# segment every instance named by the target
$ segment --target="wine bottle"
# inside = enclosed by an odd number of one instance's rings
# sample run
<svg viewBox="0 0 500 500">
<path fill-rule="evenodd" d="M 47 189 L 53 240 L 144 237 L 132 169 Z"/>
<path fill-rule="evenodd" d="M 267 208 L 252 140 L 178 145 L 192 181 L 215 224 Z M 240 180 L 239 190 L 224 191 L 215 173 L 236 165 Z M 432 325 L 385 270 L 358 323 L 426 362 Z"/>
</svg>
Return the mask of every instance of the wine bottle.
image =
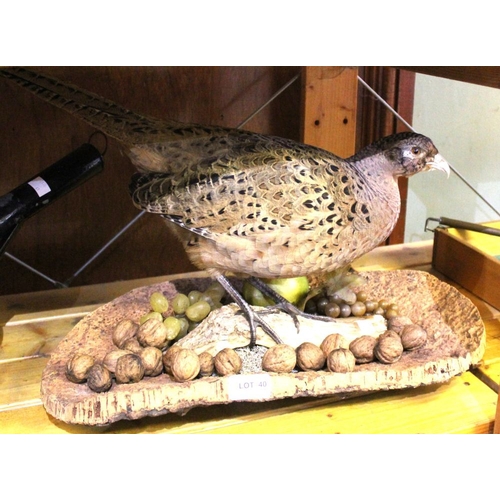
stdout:
<svg viewBox="0 0 500 500">
<path fill-rule="evenodd" d="M 89 179 L 102 170 L 104 165 L 102 155 L 93 145 L 86 143 L 24 183 L 0 197 L 0 258 L 4 253 L 7 245 L 24 221 L 34 215 L 43 208 Z"/>
</svg>

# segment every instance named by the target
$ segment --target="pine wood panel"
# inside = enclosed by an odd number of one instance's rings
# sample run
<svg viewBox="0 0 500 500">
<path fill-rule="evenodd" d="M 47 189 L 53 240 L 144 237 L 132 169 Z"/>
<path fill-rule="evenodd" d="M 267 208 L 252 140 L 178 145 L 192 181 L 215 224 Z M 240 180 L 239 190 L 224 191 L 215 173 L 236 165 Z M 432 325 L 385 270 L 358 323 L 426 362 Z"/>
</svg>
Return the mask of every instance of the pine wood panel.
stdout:
<svg viewBox="0 0 500 500">
<path fill-rule="evenodd" d="M 302 130 L 302 141 L 306 143 L 328 150 L 341 157 L 348 157 L 355 153 L 356 141 L 356 124 L 358 85 L 356 68 L 338 67 L 312 67 L 303 68 L 303 94 L 302 105 L 303 109 Z"/>
</svg>

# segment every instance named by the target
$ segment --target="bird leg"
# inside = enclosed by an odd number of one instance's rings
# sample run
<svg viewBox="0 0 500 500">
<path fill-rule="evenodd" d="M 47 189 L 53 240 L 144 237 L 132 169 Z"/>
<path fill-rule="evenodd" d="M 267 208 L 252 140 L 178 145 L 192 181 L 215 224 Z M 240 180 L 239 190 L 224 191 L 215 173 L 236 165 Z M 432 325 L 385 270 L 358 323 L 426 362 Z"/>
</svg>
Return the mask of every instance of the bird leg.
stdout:
<svg viewBox="0 0 500 500">
<path fill-rule="evenodd" d="M 260 316 L 260 314 L 253 310 L 251 307 L 236 289 L 224 275 L 218 274 L 216 277 L 217 280 L 226 291 L 233 299 L 243 312 L 248 321 L 250 329 L 250 348 L 254 348 L 256 341 L 256 327 L 259 326 L 278 344 L 283 343 L 279 336 L 275 332 Z"/>
<path fill-rule="evenodd" d="M 300 324 L 298 318 L 299 316 L 305 318 L 322 321 L 333 321 L 333 319 L 326 316 L 322 316 L 306 313 L 301 310 L 278 293 L 263 281 L 255 277 L 251 277 L 247 279 L 252 285 L 265 295 L 275 302 L 275 305 L 269 306 L 268 307 L 266 312 L 270 312 L 273 310 L 279 310 L 291 316 L 298 333 L 300 330 Z"/>
</svg>

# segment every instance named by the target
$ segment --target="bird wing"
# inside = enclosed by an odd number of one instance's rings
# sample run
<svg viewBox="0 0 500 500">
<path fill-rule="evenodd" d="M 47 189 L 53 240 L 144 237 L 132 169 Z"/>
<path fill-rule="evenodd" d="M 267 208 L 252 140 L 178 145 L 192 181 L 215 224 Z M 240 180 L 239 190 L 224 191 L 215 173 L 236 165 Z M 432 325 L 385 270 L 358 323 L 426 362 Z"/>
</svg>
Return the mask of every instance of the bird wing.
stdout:
<svg viewBox="0 0 500 500">
<path fill-rule="evenodd" d="M 337 233 L 352 219 L 352 186 L 347 186 L 352 180 L 347 162 L 328 152 L 281 138 L 258 137 L 253 143 L 245 142 L 244 147 L 234 146 L 226 154 L 210 158 L 185 167 L 182 173 L 158 173 L 138 174 L 132 180 L 130 188 L 133 201 L 138 207 L 150 212 L 160 214 L 176 224 L 207 238 L 216 239 L 222 234 L 252 238 L 268 234 L 271 239 L 279 230 L 283 235 L 291 232 L 305 234 L 322 225 L 332 234 L 332 222 Z"/>
</svg>

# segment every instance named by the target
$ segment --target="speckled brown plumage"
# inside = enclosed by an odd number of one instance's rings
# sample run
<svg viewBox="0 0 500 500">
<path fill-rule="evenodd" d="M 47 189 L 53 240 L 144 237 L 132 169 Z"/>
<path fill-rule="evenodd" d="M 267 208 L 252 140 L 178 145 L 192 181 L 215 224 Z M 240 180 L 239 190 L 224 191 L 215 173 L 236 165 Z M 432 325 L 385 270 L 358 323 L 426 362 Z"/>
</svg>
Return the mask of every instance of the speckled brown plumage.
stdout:
<svg viewBox="0 0 500 500">
<path fill-rule="evenodd" d="M 364 156 L 364 152 L 345 160 L 323 150 L 272 137 L 253 136 L 253 145 L 247 135 L 243 147 L 229 133 L 227 141 L 235 140 L 225 153 L 207 158 L 175 173 L 138 175 L 132 184 L 133 202 L 148 211 L 160 214 L 177 226 L 190 230 L 183 236 L 189 256 L 198 267 L 251 275 L 266 278 L 321 274 L 343 267 L 373 248 L 389 236 L 399 215 L 400 201 L 397 179 L 398 175 L 410 175 L 426 168 L 438 152 L 429 139 L 415 134 L 401 134 L 379 143 L 377 155 Z"/>
<path fill-rule="evenodd" d="M 140 171 L 131 182 L 131 196 L 137 207 L 163 216 L 179 235 L 192 262 L 218 278 L 226 272 L 264 278 L 322 275 L 344 267 L 385 240 L 390 234 L 399 216 L 400 202 L 397 178 L 434 168 L 447 170 L 447 166 L 430 139 L 419 134 L 403 133 L 385 138 L 369 146 L 350 158 L 344 159 L 324 150 L 278 137 L 272 137 L 234 129 L 186 124 L 141 116 L 98 96 L 25 69 L 2 69 L 0 73 L 55 105 L 81 118 L 124 144 L 132 161 Z"/>
</svg>

